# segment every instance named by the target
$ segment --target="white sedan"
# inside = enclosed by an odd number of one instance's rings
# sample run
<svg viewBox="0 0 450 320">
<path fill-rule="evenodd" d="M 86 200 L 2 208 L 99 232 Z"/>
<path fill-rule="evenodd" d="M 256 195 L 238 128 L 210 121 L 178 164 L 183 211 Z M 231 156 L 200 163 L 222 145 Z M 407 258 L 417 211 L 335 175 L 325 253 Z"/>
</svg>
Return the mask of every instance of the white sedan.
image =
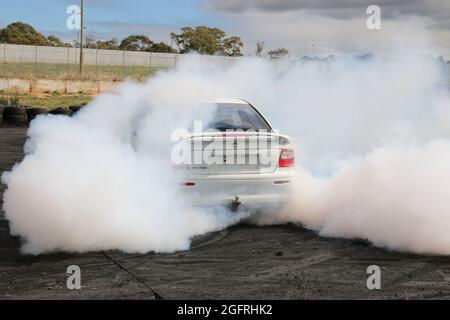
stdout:
<svg viewBox="0 0 450 320">
<path fill-rule="evenodd" d="M 295 158 L 290 138 L 276 132 L 262 114 L 253 106 L 244 100 L 218 100 L 211 103 L 205 104 L 205 108 L 211 108 L 211 115 L 203 123 L 201 132 L 195 131 L 188 136 L 189 152 L 189 159 L 182 168 L 182 184 L 183 192 L 197 205 L 203 205 L 210 206 L 223 205 L 229 206 L 234 210 L 243 208 L 253 210 L 277 209 L 288 203 L 291 197 L 292 185 L 295 174 L 294 166 Z"/>
</svg>

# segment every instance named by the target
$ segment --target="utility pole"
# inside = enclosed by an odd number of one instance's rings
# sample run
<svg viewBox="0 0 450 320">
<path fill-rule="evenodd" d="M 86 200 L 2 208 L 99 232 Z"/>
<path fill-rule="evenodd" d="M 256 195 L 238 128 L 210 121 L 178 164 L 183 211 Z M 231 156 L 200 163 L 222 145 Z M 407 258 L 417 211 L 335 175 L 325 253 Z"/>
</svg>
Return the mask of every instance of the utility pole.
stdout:
<svg viewBox="0 0 450 320">
<path fill-rule="evenodd" d="M 80 30 L 80 75 L 84 74 L 83 73 L 83 40 L 84 22 L 84 0 L 81 0 L 81 5 Z"/>
</svg>

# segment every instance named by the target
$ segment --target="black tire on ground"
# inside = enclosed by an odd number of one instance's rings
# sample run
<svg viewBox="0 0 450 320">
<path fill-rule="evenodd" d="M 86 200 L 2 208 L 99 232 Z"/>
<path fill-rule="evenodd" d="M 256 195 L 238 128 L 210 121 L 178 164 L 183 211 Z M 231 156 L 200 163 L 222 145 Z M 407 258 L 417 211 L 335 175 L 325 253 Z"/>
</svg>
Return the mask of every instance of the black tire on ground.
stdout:
<svg viewBox="0 0 450 320">
<path fill-rule="evenodd" d="M 38 115 L 42 114 L 46 114 L 48 113 L 47 109 L 43 108 L 33 108 L 33 107 L 31 108 L 26 110 L 27 118 L 27 122 L 29 123 Z"/>
<path fill-rule="evenodd" d="M 12 114 L 8 114 L 4 115 L 4 122 L 14 125 L 23 125 L 27 124 L 27 119 L 25 113 L 24 115 Z"/>
<path fill-rule="evenodd" d="M 4 105 L 0 105 L 0 125 L 3 121 L 3 114 L 5 106 Z"/>
<path fill-rule="evenodd" d="M 59 107 L 54 109 L 49 112 L 50 114 L 59 115 L 65 115 L 70 116 L 72 112 L 71 111 L 70 109 L 61 107 Z"/>
<path fill-rule="evenodd" d="M 14 125 L 23 125 L 27 123 L 26 110 L 27 109 L 23 106 L 7 106 L 4 108 L 3 115 L 3 122 Z"/>
<path fill-rule="evenodd" d="M 72 105 L 74 106 L 70 106 L 69 108 L 72 112 L 72 116 L 73 115 L 79 111 L 83 106 L 81 105 Z"/>
<path fill-rule="evenodd" d="M 22 116 L 26 115 L 26 108 L 23 106 L 6 106 L 4 109 L 3 113 L 4 117 L 11 115 L 20 115 Z"/>
</svg>

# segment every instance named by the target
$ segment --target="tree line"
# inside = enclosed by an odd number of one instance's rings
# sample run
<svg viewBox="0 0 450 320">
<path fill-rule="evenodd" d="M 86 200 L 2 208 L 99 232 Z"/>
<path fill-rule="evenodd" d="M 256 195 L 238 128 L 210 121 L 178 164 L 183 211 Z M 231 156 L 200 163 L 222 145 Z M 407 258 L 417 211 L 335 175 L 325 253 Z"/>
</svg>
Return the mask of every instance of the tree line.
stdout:
<svg viewBox="0 0 450 320">
<path fill-rule="evenodd" d="M 177 48 L 163 42 L 155 42 L 145 35 L 129 35 L 120 41 L 116 38 L 105 40 L 98 40 L 93 33 L 86 35 L 84 43 L 84 47 L 94 49 L 117 50 L 173 53 L 187 53 L 191 51 L 195 51 L 201 54 L 231 56 L 242 56 L 242 50 L 244 45 L 240 37 L 236 36 L 228 36 L 223 30 L 214 27 L 200 26 L 194 27 L 182 27 L 180 33 L 170 32 L 170 37 Z M 18 21 L 12 23 L 0 30 L 0 43 L 31 45 L 43 46 L 66 47 L 80 47 L 79 40 L 72 43 L 65 42 L 56 36 L 52 35 L 46 36 L 39 32 L 32 26 L 26 23 Z M 284 48 L 267 51 L 267 55 L 271 58 L 281 58 L 288 55 L 288 50 Z M 255 55 L 262 57 L 264 49 L 264 42 L 258 42 L 256 46 Z"/>
</svg>

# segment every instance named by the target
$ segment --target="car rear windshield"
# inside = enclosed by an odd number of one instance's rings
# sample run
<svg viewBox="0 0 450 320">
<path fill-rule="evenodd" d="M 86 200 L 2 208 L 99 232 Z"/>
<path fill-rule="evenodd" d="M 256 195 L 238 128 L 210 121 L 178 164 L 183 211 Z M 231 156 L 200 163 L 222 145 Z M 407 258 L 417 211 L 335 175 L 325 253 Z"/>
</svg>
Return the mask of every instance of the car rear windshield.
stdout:
<svg viewBox="0 0 450 320">
<path fill-rule="evenodd" d="M 217 103 L 211 119 L 206 127 L 208 129 L 214 129 L 224 131 L 231 129 L 235 130 L 238 129 L 246 130 L 250 129 L 259 130 L 263 129 L 269 131 L 271 130 L 270 126 L 258 112 L 249 104 L 227 103 Z"/>
</svg>

